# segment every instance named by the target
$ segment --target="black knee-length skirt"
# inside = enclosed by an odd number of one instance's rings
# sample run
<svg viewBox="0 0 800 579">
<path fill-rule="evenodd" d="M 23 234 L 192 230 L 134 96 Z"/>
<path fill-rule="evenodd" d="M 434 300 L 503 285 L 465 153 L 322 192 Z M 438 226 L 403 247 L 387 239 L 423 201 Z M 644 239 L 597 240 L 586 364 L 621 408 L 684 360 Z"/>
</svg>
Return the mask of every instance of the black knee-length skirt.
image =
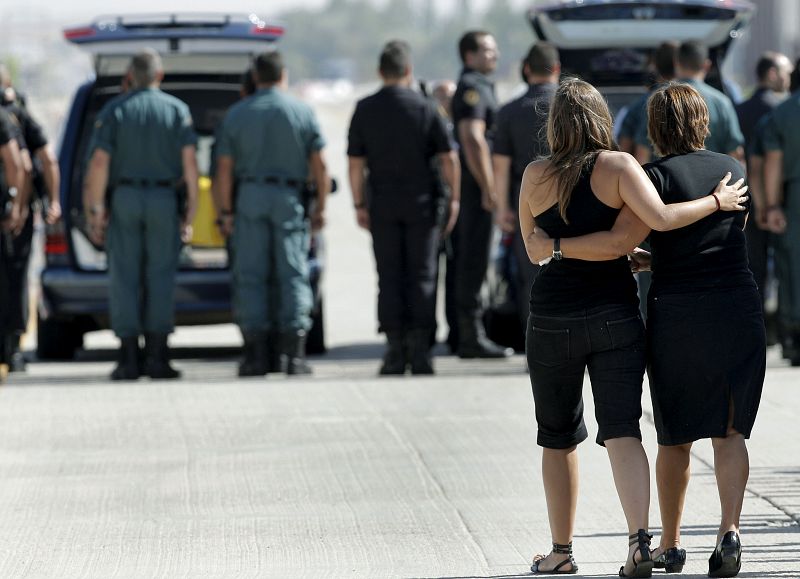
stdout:
<svg viewBox="0 0 800 579">
<path fill-rule="evenodd" d="M 660 291 L 648 299 L 648 373 L 659 445 L 678 445 L 705 438 L 726 437 L 731 411 L 733 418 L 732 427 L 747 438 L 751 432 L 759 405 L 766 367 L 766 337 L 761 303 L 757 288 L 748 286 L 697 293 L 668 294 Z"/>
</svg>

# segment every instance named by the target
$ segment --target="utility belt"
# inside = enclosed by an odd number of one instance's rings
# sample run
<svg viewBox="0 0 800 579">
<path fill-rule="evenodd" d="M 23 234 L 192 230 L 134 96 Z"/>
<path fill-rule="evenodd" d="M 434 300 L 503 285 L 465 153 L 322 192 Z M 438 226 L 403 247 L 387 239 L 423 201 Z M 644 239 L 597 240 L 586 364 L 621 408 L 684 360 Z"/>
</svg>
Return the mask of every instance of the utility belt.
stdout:
<svg viewBox="0 0 800 579">
<path fill-rule="evenodd" d="M 107 204 L 110 208 L 113 203 L 113 195 L 114 189 L 120 186 L 125 186 L 144 189 L 157 187 L 173 189 L 176 193 L 178 204 L 178 213 L 180 218 L 183 219 L 187 216 L 187 208 L 188 199 L 185 179 L 180 178 L 178 179 L 160 179 L 138 178 L 120 178 L 115 181 L 112 186 L 108 187 L 106 191 L 106 196 Z"/>
<path fill-rule="evenodd" d="M 139 188 L 151 188 L 156 187 L 173 188 L 177 188 L 182 180 L 164 179 L 132 178 L 121 178 L 116 181 L 116 186 L 129 186 Z"/>
<path fill-rule="evenodd" d="M 305 187 L 305 181 L 292 178 L 286 178 L 275 176 L 260 177 L 250 176 L 243 176 L 236 180 L 240 183 L 252 183 L 266 185 L 272 185 L 283 186 L 291 188 L 298 189 Z"/>
</svg>

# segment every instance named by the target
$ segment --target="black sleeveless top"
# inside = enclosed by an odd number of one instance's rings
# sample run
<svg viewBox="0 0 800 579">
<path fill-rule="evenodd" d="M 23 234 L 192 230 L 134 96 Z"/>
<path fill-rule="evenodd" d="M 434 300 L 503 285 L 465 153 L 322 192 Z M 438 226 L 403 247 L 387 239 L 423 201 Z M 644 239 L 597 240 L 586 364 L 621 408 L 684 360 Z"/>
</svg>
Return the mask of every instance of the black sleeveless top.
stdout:
<svg viewBox="0 0 800 579">
<path fill-rule="evenodd" d="M 601 306 L 617 305 L 638 307 L 637 288 L 626 256 L 615 260 L 594 262 L 575 259 L 552 260 L 541 268 L 531 288 L 530 305 L 532 313 L 542 315 L 567 315 L 582 314 L 585 310 Z M 590 180 L 597 154 L 586 165 L 574 189 L 566 213 L 569 224 L 561 218 L 557 204 L 535 217 L 536 226 L 544 230 L 552 238 L 568 238 L 611 229 L 620 211 L 601 202 L 591 189 Z"/>
</svg>

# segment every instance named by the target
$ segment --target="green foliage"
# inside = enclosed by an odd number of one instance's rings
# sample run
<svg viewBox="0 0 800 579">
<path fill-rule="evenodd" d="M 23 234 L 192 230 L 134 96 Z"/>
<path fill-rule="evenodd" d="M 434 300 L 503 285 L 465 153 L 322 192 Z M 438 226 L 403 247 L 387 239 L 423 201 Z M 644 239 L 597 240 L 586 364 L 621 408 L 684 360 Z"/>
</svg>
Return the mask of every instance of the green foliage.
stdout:
<svg viewBox="0 0 800 579">
<path fill-rule="evenodd" d="M 495 34 L 501 53 L 498 76 L 516 78 L 521 60 L 534 38 L 524 12 L 513 9 L 509 0 L 494 0 L 486 13 L 475 13 L 470 0 L 460 0 L 458 9 L 449 14 L 439 14 L 435 8 L 435 0 L 389 0 L 380 6 L 368 0 L 329 0 L 328 4 L 319 10 L 294 9 L 281 14 L 288 32 L 280 44 L 293 78 L 345 78 L 359 83 L 375 79 L 379 52 L 384 43 L 393 39 L 401 39 L 410 43 L 413 51 L 416 76 L 429 79 L 455 78 L 460 68 L 457 50 L 458 39 L 467 30 L 474 28 L 485 29 Z"/>
</svg>

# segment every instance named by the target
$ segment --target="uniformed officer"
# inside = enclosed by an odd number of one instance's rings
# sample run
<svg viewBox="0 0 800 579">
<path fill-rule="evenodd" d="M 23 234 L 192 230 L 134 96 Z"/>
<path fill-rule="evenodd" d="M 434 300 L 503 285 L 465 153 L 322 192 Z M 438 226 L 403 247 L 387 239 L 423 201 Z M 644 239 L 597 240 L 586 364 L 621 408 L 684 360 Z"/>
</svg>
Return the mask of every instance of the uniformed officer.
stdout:
<svg viewBox="0 0 800 579">
<path fill-rule="evenodd" d="M 744 162 L 744 138 L 741 132 L 734 105 L 726 95 L 704 82 L 707 73 L 711 65 L 708 55 L 708 48 L 695 41 L 688 41 L 681 44 L 678 50 L 675 63 L 676 78 L 680 81 L 689 84 L 697 90 L 706 102 L 709 112 L 709 133 L 704 144 L 706 149 L 720 153 L 728 154 Z"/>
<path fill-rule="evenodd" d="M 783 356 L 788 358 L 793 366 L 800 366 L 800 165 L 797 161 L 800 156 L 800 90 L 793 93 L 770 113 L 762 137 L 765 152 L 764 167 L 764 184 L 766 219 L 767 226 L 773 237 L 779 301 L 778 318 L 783 346 Z"/>
<path fill-rule="evenodd" d="M 140 375 L 139 360 L 139 335 L 145 333 L 145 374 L 155 379 L 177 378 L 180 373 L 170 366 L 167 338 L 174 328 L 174 301 L 175 279 L 181 242 L 189 243 L 192 236 L 191 225 L 196 209 L 198 174 L 195 152 L 196 138 L 188 105 L 159 89 L 164 74 L 159 54 L 147 48 L 132 58 L 129 73 L 131 90 L 113 99 L 103 107 L 97 118 L 89 151 L 90 157 L 84 188 L 84 205 L 91 238 L 98 244 L 106 242 L 109 261 L 111 327 L 121 341 L 119 363 L 110 377 L 115 380 L 136 380 Z M 182 184 L 185 188 L 185 202 L 178 191 Z M 106 199 L 107 186 L 112 195 Z"/>
<path fill-rule="evenodd" d="M 513 247 L 518 267 L 516 273 L 517 302 L 522 332 L 530 311 L 529 300 L 530 288 L 539 267 L 530 262 L 520 233 L 517 211 L 522 175 L 530 162 L 549 153 L 546 137 L 546 124 L 551 102 L 556 91 L 561 69 L 558 51 L 551 43 L 539 42 L 531 47 L 524 60 L 523 71 L 528 87 L 525 94 L 503 106 L 498 113 L 492 156 L 497 196 L 496 222 L 502 230 L 514 235 Z"/>
<path fill-rule="evenodd" d="M 285 93 L 287 75 L 281 55 L 278 51 L 259 54 L 252 67 L 257 93 L 233 106 L 227 114 L 219 131 L 218 155 L 216 179 L 221 201 L 220 221 L 223 234 L 233 235 L 233 285 L 235 317 L 244 338 L 244 359 L 238 370 L 241 376 L 265 375 L 268 369 L 267 342 L 272 325 L 270 317 L 273 295 L 267 283 L 271 276 L 278 286 L 280 346 L 287 374 L 303 374 L 312 371 L 305 360 L 305 339 L 311 325 L 312 293 L 308 276 L 308 231 L 301 194 L 310 171 L 317 188 L 317 197 L 311 213 L 311 227 L 316 230 L 324 225 L 326 199 L 330 185 L 322 152 L 324 142 L 315 115 L 310 107 Z M 233 181 L 237 183 L 237 199 L 234 207 L 232 200 Z"/>
<path fill-rule="evenodd" d="M 28 266 L 31 254 L 34 225 L 33 202 L 46 195 L 48 202 L 45 216 L 47 224 L 54 224 L 61 216 L 59 197 L 59 169 L 54 153 L 41 127 L 32 117 L 26 108 L 17 101 L 7 68 L 0 63 L 0 104 L 8 114 L 14 128 L 15 136 L 20 150 L 24 176 L 22 188 L 29 201 L 26 211 L 28 215 L 21 233 L 13 239 L 13 245 L 4 257 L 3 262 L 9 284 L 8 316 L 3 323 L 5 330 L 3 354 L 12 372 L 25 370 L 25 361 L 20 351 L 20 337 L 26 330 L 29 310 L 28 297 Z"/>
<path fill-rule="evenodd" d="M 440 234 L 436 220 L 437 177 L 432 170 L 432 161 L 437 157 L 442 176 L 452 193 L 449 200 L 449 218 L 444 230 L 446 236 L 454 227 L 459 211 L 459 165 L 443 118 L 435 104 L 412 89 L 412 69 L 410 49 L 406 42 L 392 41 L 385 46 L 379 58 L 379 72 L 384 85 L 378 92 L 358 102 L 350 124 L 348 152 L 350 181 L 358 224 L 371 232 L 379 282 L 378 309 L 379 330 L 386 334 L 388 345 L 380 371 L 381 375 L 404 374 L 408 365 L 413 374 L 434 374 L 430 353 L 431 337 L 435 329 L 435 312 L 437 281 L 437 259 Z M 369 198 L 366 194 L 365 177 L 369 173 Z"/>
<path fill-rule="evenodd" d="M 27 202 L 24 181 L 24 171 L 18 144 L 14 137 L 14 128 L 5 109 L 0 107 L 0 281 L 0 335 L 5 335 L 13 324 L 12 316 L 13 310 L 11 303 L 13 287 L 10 274 L 12 269 L 16 239 L 22 232 L 27 219 Z M 4 380 L 10 361 L 6 355 L 5 348 L 0 348 L 0 381 Z"/>
<path fill-rule="evenodd" d="M 459 53 L 464 67 L 460 76 L 453 102 L 453 119 L 463 173 L 461 184 L 461 208 L 454 238 L 454 257 L 458 338 L 456 342 L 458 355 L 463 358 L 499 358 L 513 354 L 511 349 L 502 348 L 487 338 L 483 324 L 480 290 L 487 272 L 493 223 L 492 214 L 496 204 L 494 176 L 492 170 L 490 142 L 495 120 L 497 105 L 493 84 L 488 76 L 496 69 L 498 54 L 496 41 L 490 33 L 483 31 L 471 31 L 464 34 L 459 42 Z M 455 330 L 451 324 L 450 333 Z"/>
</svg>

